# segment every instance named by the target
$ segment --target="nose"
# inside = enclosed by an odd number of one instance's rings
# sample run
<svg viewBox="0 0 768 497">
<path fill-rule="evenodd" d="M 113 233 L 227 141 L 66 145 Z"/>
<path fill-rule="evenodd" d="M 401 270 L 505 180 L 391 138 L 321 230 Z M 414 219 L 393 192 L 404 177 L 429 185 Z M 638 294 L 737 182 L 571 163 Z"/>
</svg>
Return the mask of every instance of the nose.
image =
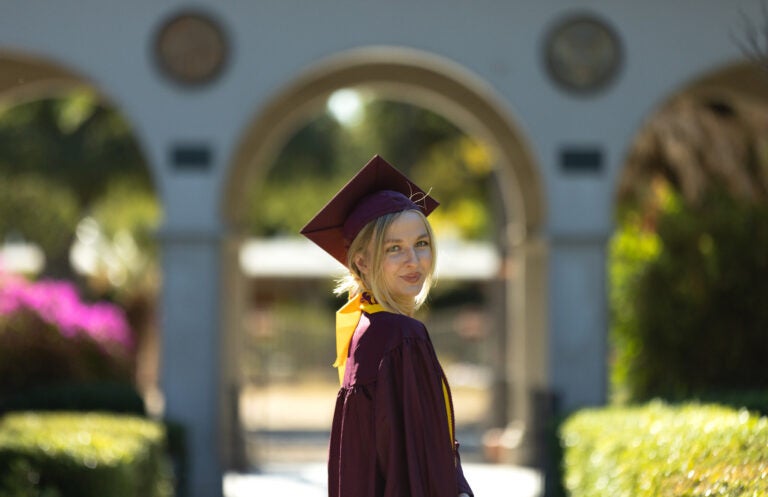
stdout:
<svg viewBox="0 0 768 497">
<path fill-rule="evenodd" d="M 418 254 L 415 248 L 411 247 L 405 250 L 405 256 L 406 258 L 405 263 L 409 265 L 415 265 L 418 260 Z"/>
</svg>

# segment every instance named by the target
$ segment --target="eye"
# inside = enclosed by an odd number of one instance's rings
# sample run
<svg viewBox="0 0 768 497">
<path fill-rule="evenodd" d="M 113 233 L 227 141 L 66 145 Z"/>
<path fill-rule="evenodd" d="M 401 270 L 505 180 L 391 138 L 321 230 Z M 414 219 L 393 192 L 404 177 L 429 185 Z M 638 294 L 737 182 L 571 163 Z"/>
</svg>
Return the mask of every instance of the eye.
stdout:
<svg viewBox="0 0 768 497">
<path fill-rule="evenodd" d="M 426 247 L 430 246 L 430 244 L 429 240 L 425 240 L 427 239 L 423 240 L 419 240 L 416 244 L 416 247 Z"/>
<path fill-rule="evenodd" d="M 398 245 L 390 245 L 392 246 L 388 246 L 385 251 L 388 253 L 394 253 L 400 251 L 401 247 Z"/>
</svg>

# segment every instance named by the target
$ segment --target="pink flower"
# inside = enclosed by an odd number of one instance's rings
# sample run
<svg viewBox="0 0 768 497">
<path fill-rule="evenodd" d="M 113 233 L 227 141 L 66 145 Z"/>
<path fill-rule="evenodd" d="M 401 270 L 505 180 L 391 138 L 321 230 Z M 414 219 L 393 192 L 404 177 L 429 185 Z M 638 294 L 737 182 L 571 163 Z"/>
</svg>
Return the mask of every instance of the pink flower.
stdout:
<svg viewBox="0 0 768 497">
<path fill-rule="evenodd" d="M 0 280 L 0 316 L 9 316 L 21 310 L 25 310 L 33 312 L 46 322 L 55 326 L 64 337 L 72 338 L 83 333 L 104 346 L 116 344 L 126 348 L 133 348 L 133 338 L 123 310 L 114 304 L 102 302 L 91 304 L 86 303 L 81 300 L 74 285 L 67 281 L 46 280 L 31 282 L 18 278 L 4 278 Z"/>
</svg>

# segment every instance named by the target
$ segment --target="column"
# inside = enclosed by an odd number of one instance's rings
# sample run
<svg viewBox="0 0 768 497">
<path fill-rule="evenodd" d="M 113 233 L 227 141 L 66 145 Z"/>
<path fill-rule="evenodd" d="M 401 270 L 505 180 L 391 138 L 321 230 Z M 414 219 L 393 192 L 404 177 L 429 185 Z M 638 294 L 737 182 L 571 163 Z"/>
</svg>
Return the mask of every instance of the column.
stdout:
<svg viewBox="0 0 768 497">
<path fill-rule="evenodd" d="M 163 271 L 160 337 L 161 341 L 161 387 L 165 400 L 165 418 L 182 424 L 186 430 L 187 463 L 186 472 L 186 497 L 220 497 L 222 493 L 222 467 L 220 453 L 220 362 L 221 324 L 220 315 L 220 234 L 211 231 L 195 230 L 173 231 L 166 228 L 159 236 Z"/>
</svg>

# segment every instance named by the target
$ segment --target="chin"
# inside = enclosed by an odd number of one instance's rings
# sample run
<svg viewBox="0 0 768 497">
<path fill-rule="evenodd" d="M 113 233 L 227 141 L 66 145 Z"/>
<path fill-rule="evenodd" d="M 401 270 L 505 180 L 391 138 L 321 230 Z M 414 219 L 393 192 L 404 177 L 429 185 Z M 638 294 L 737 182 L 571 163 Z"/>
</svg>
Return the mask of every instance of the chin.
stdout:
<svg viewBox="0 0 768 497">
<path fill-rule="evenodd" d="M 422 289 L 421 285 L 419 288 L 415 289 L 410 289 L 406 291 L 397 292 L 397 297 L 404 300 L 413 299 L 414 299 L 418 296 Z"/>
</svg>

